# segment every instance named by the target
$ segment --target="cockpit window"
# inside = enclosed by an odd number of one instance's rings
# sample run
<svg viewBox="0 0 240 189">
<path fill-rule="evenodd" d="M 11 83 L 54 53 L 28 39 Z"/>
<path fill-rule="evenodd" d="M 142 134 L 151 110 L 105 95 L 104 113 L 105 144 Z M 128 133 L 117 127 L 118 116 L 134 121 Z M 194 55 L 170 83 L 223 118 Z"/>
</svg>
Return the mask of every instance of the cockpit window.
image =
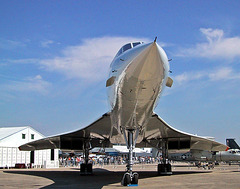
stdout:
<svg viewBox="0 0 240 189">
<path fill-rule="evenodd" d="M 118 56 L 122 54 L 124 52 L 138 45 L 144 43 L 142 42 L 135 42 L 133 43 L 129 43 L 123 46 L 118 52 L 116 56 Z"/>
<path fill-rule="evenodd" d="M 135 42 L 134 44 L 133 42 L 133 47 L 137 46 L 138 45 L 142 43 L 140 42 Z"/>
<path fill-rule="evenodd" d="M 127 44 L 122 47 L 123 51 L 123 52 L 127 51 L 127 50 L 132 48 L 132 46 L 130 42 L 129 44 Z"/>
<path fill-rule="evenodd" d="M 121 48 L 116 55 L 116 57 L 120 55 L 121 53 L 122 55 L 122 48 Z"/>
</svg>

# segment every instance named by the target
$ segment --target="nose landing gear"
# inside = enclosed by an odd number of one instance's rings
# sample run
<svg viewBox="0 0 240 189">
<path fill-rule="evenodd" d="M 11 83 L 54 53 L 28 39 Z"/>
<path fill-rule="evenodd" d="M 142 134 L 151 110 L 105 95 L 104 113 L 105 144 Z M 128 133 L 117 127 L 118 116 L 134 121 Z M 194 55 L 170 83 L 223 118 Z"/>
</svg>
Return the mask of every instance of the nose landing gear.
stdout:
<svg viewBox="0 0 240 189">
<path fill-rule="evenodd" d="M 121 185 L 122 184 L 124 186 L 133 185 L 137 185 L 138 183 L 138 177 L 139 177 L 138 173 L 134 172 L 133 174 L 132 168 L 134 163 L 133 160 L 133 150 L 135 146 L 134 143 L 133 138 L 133 134 L 134 130 L 128 130 L 128 141 L 127 139 L 125 135 L 124 134 L 126 142 L 128 145 L 127 144 L 129 151 L 129 155 L 127 167 L 127 171 L 124 175 L 122 179 Z"/>
<path fill-rule="evenodd" d="M 139 177 L 138 173 L 135 172 L 133 173 L 126 172 L 123 177 L 121 184 L 124 186 L 133 185 L 137 185 L 138 183 L 138 177 Z"/>
</svg>

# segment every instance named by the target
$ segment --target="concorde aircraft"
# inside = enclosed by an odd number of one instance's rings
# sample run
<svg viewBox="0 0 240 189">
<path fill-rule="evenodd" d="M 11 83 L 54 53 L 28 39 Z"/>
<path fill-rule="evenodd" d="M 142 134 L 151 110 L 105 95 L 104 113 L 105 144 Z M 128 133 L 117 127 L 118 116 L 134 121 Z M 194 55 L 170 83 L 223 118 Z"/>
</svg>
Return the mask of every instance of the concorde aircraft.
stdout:
<svg viewBox="0 0 240 189">
<path fill-rule="evenodd" d="M 111 109 L 97 120 L 86 127 L 76 131 L 45 138 L 40 140 L 28 143 L 19 147 L 20 150 L 25 150 L 30 151 L 44 149 L 51 149 L 58 148 L 64 150 L 83 150 L 85 157 L 85 163 L 80 166 L 80 173 L 92 173 L 92 165 L 88 163 L 88 158 L 89 150 L 94 147 L 111 147 L 112 144 L 127 144 L 129 151 L 129 160 L 127 164 L 127 170 L 122 179 L 122 185 L 126 186 L 132 184 L 138 184 L 138 173 L 133 172 L 133 149 L 136 147 L 154 147 L 162 150 L 163 160 L 158 166 L 158 173 L 171 174 L 171 165 L 166 162 L 168 150 L 173 149 L 179 150 L 184 149 L 196 150 L 217 151 L 225 150 L 227 146 L 209 139 L 182 132 L 172 127 L 156 114 L 153 111 L 162 92 L 165 86 L 171 87 L 173 81 L 169 76 L 169 63 L 165 51 L 157 44 L 156 39 L 150 43 L 135 42 L 124 45 L 118 52 L 111 63 L 109 77 L 106 82 L 106 86 L 108 93 L 108 98 Z"/>
</svg>

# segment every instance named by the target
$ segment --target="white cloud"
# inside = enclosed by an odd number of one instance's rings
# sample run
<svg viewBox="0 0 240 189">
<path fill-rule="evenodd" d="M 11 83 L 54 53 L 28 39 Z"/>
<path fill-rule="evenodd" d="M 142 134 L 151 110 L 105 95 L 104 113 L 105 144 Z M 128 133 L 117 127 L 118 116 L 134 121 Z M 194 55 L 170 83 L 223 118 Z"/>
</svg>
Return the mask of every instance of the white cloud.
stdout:
<svg viewBox="0 0 240 189">
<path fill-rule="evenodd" d="M 147 42 L 149 40 L 144 38 L 122 37 L 99 37 L 101 38 L 84 39 L 80 45 L 72 46 L 66 48 L 62 51 L 62 55 L 53 58 L 40 61 L 40 63 L 43 67 L 45 69 L 49 71 L 54 71 L 59 72 L 63 74 L 69 78 L 77 78 L 84 79 L 90 81 L 97 81 L 106 78 L 108 70 L 109 70 L 109 66 L 113 58 L 122 45 L 129 42 L 138 41 L 143 41 Z"/>
<path fill-rule="evenodd" d="M 181 84 L 194 80 L 198 80 L 203 78 L 206 77 L 207 73 L 206 75 L 206 72 L 200 71 L 198 72 L 191 72 L 189 73 L 185 72 L 181 74 L 174 77 L 174 79 L 177 83 L 181 85 Z"/>
<path fill-rule="evenodd" d="M 47 41 L 42 41 L 41 43 L 41 47 L 45 48 L 49 48 L 50 45 L 54 43 L 54 41 L 50 40 L 45 40 Z"/>
<path fill-rule="evenodd" d="M 15 49 L 18 48 L 27 46 L 23 43 L 24 42 L 16 41 L 12 40 L 0 39 L 0 49 L 9 50 Z"/>
<path fill-rule="evenodd" d="M 182 74 L 175 76 L 175 80 L 179 83 L 181 83 L 185 82 L 189 80 L 189 75 L 188 77 L 187 73 L 182 73 Z"/>
<path fill-rule="evenodd" d="M 25 79 L 21 81 L 11 80 L 6 83 L 5 84 L 1 86 L 2 90 L 6 91 L 23 92 L 36 92 L 42 95 L 44 95 L 48 93 L 48 88 L 49 88 L 51 84 L 43 79 L 41 76 L 42 75 L 37 75 L 34 77 L 30 77 Z"/>
<path fill-rule="evenodd" d="M 220 80 L 226 80 L 230 78 L 232 74 L 233 70 L 232 72 L 232 68 L 226 67 L 227 68 L 222 68 L 217 70 L 214 72 L 209 74 L 210 81 L 211 80 L 215 81 Z"/>
<path fill-rule="evenodd" d="M 235 72 L 231 67 L 224 67 L 220 68 L 216 68 L 215 70 L 207 71 L 201 71 L 191 72 L 187 73 L 187 72 L 181 74 L 174 77 L 174 79 L 177 85 L 180 85 L 185 84 L 192 81 L 198 81 L 202 79 L 207 79 L 205 80 L 213 82 L 218 81 L 235 80 L 239 80 L 240 78 L 240 74 L 239 72 Z"/>
<path fill-rule="evenodd" d="M 39 62 L 39 59 L 33 58 L 27 58 L 25 59 L 4 59 L 0 61 L 7 64 L 9 63 L 18 64 L 34 64 Z"/>
<path fill-rule="evenodd" d="M 207 42 L 203 43 L 199 43 L 194 46 L 196 47 L 186 49 L 182 49 L 179 55 L 182 56 L 193 56 L 211 58 L 233 58 L 240 57 L 240 38 L 239 36 L 231 37 L 225 37 L 224 35 L 224 31 L 219 29 L 205 28 L 201 28 L 200 30 L 202 34 L 206 37 L 207 41 Z"/>
<path fill-rule="evenodd" d="M 240 73 L 233 72 L 235 71 L 232 68 L 228 67 L 223 67 L 225 68 L 221 68 L 217 70 L 216 71 L 209 74 L 209 79 L 213 81 L 226 80 L 236 80 L 240 79 Z"/>
<path fill-rule="evenodd" d="M 212 42 L 221 40 L 221 38 L 222 38 L 224 34 L 223 30 L 216 29 L 214 30 L 210 28 L 206 29 L 207 28 L 200 28 L 200 31 L 205 35 L 209 42 L 210 43 L 214 43 Z"/>
</svg>

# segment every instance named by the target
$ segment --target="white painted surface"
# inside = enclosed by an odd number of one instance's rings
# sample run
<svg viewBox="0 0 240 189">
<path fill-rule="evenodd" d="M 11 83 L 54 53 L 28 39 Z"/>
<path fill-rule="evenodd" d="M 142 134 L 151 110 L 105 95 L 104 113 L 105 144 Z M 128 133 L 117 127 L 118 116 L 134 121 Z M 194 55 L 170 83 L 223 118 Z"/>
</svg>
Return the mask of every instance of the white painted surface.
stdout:
<svg viewBox="0 0 240 189">
<path fill-rule="evenodd" d="M 19 146 L 26 143 L 43 138 L 44 138 L 44 135 L 43 135 L 32 128 L 28 126 L 24 126 L 26 127 L 4 127 L 0 128 L 0 167 L 15 167 L 16 162 L 17 163 L 22 163 L 26 165 L 26 166 L 30 166 L 31 157 L 31 152 L 29 151 L 21 151 L 18 149 L 18 145 Z M 51 160 L 51 150 L 49 149 L 47 150 L 38 150 L 34 151 L 34 162 L 31 166 L 39 168 L 43 167 L 50 168 L 59 167 L 58 156 L 58 149 L 54 149 L 54 160 Z M 25 138 L 22 137 L 23 133 L 25 136 Z M 34 139 L 31 138 L 32 134 L 34 137 Z M 44 162 L 47 162 L 45 167 Z"/>
</svg>

